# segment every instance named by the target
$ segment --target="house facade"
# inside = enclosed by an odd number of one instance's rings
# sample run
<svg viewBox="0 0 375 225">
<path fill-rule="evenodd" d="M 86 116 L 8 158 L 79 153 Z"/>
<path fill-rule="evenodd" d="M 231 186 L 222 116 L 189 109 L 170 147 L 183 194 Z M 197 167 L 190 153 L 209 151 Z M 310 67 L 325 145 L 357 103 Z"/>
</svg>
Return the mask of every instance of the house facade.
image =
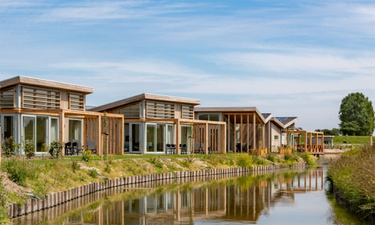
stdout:
<svg viewBox="0 0 375 225">
<path fill-rule="evenodd" d="M 84 147 L 88 140 L 96 144 L 96 150 L 99 155 L 103 153 L 102 122 L 104 117 L 106 122 L 111 128 L 108 133 L 108 137 L 112 140 L 108 153 L 117 154 L 122 154 L 121 146 L 122 146 L 121 134 L 123 129 L 122 121 L 124 119 L 122 115 L 109 114 L 105 115 L 103 113 L 89 112 L 85 110 L 86 104 L 86 95 L 93 93 L 92 88 L 83 86 L 27 77 L 19 76 L 6 80 L 0 81 L 0 107 L 1 141 L 14 136 L 15 142 L 22 145 L 27 142 L 32 142 L 36 155 L 44 153 L 49 150 L 51 143 L 57 141 L 62 144 L 75 141 Z M 17 154 L 24 154 L 23 146 L 18 149 Z M 65 149 L 64 147 L 61 154 L 65 154 Z"/>
<path fill-rule="evenodd" d="M 91 111 L 102 112 L 106 112 L 123 115 L 125 117 L 124 124 L 125 129 L 124 134 L 124 151 L 130 153 L 155 154 L 163 154 L 167 153 L 174 154 L 189 154 L 193 152 L 205 154 L 214 153 L 225 153 L 221 150 L 225 144 L 225 123 L 218 121 L 203 121 L 194 119 L 194 107 L 200 104 L 200 100 L 194 99 L 148 94 L 142 94 L 111 103 L 91 109 Z"/>
<path fill-rule="evenodd" d="M 265 120 L 261 113 L 254 107 L 198 107 L 194 109 L 195 113 L 195 118 L 199 120 L 204 120 L 225 122 L 226 126 L 226 152 L 240 153 L 241 152 L 249 152 L 252 150 L 261 149 L 265 148 L 265 141 L 264 143 L 265 135 Z"/>
</svg>

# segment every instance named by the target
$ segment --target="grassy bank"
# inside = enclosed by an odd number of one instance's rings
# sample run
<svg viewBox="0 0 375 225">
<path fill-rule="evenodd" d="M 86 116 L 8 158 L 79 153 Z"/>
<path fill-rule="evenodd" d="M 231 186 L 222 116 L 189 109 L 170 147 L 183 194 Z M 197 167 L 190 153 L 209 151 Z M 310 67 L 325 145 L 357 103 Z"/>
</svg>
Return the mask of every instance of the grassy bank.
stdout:
<svg viewBox="0 0 375 225">
<path fill-rule="evenodd" d="M 302 154 L 284 155 L 286 156 L 271 154 L 262 157 L 245 154 L 227 154 L 225 155 L 174 156 L 168 155 L 138 155 L 110 156 L 105 160 L 101 160 L 101 158 L 96 156 L 87 156 L 68 157 L 57 159 L 37 158 L 30 160 L 23 158 L 16 157 L 4 159 L 2 163 L 3 178 L 0 184 L 4 189 L 4 203 L 0 207 L 3 208 L 10 202 L 17 202 L 22 204 L 27 197 L 24 193 L 30 193 L 42 198 L 48 193 L 61 191 L 80 186 L 91 182 L 104 181 L 105 179 L 112 178 L 159 173 L 164 173 L 177 171 L 200 170 L 211 168 L 250 167 L 258 165 L 291 164 L 305 161 L 310 164 L 315 164 L 314 156 Z"/>
<path fill-rule="evenodd" d="M 370 137 L 368 136 L 335 136 L 333 139 L 334 144 L 345 144 L 343 143 L 352 144 L 369 144 L 370 142 Z M 375 143 L 375 137 L 371 137 L 373 138 L 373 143 Z"/>
<path fill-rule="evenodd" d="M 328 175 L 327 179 L 331 181 L 333 185 L 333 192 L 338 202 L 347 207 L 352 211 L 365 217 L 368 219 L 375 218 L 375 147 L 363 146 L 365 147 L 359 147 L 342 155 L 342 157 L 331 165 L 328 171 Z"/>
</svg>

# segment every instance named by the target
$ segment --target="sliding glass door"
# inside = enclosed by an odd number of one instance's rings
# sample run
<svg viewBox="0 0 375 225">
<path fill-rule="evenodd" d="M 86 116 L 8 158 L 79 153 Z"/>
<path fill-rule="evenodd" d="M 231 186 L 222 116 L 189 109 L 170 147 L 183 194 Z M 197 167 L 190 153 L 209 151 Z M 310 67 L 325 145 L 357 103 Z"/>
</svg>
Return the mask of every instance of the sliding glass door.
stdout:
<svg viewBox="0 0 375 225">
<path fill-rule="evenodd" d="M 78 141 L 80 141 L 82 144 L 82 120 L 80 119 L 69 119 L 69 142 Z"/>
<path fill-rule="evenodd" d="M 50 146 L 51 142 L 59 140 L 59 119 L 54 117 L 44 116 L 27 115 L 23 115 L 22 119 L 21 141 L 23 144 L 28 143 L 33 143 L 35 152 L 44 152 L 48 151 Z"/>
<path fill-rule="evenodd" d="M 16 132 L 15 134 L 16 128 L 16 119 L 15 115 L 3 115 L 0 117 L 2 126 L 1 133 L 1 137 L 2 141 L 10 137 L 14 137 L 16 140 Z"/>
<path fill-rule="evenodd" d="M 165 151 L 165 141 L 166 125 L 164 124 L 148 124 L 146 125 L 147 129 L 146 150 L 148 152 L 157 152 L 161 153 Z"/>
</svg>

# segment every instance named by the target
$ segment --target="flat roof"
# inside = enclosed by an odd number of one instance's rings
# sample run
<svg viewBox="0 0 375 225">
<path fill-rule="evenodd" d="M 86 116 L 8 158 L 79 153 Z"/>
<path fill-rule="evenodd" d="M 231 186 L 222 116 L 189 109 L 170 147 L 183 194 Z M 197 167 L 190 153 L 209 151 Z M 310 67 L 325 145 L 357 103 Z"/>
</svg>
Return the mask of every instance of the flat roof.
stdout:
<svg viewBox="0 0 375 225">
<path fill-rule="evenodd" d="M 130 104 L 140 101 L 145 100 L 150 100 L 166 102 L 182 103 L 185 104 L 198 105 L 200 104 L 200 100 L 196 99 L 192 99 L 180 97 L 168 96 L 152 94 L 147 93 L 143 93 L 143 94 L 138 95 L 110 103 L 90 109 L 90 111 L 103 111 L 111 109 Z"/>
<path fill-rule="evenodd" d="M 11 86 L 20 84 L 24 85 L 28 85 L 41 87 L 48 88 L 58 89 L 71 91 L 78 92 L 86 94 L 90 94 L 93 93 L 93 89 L 90 87 L 85 86 L 66 83 L 62 82 L 58 82 L 49 80 L 42 79 L 23 76 L 17 76 L 12 78 L 11 78 L 1 81 L 0 82 L 0 88 L 5 88 Z"/>
</svg>

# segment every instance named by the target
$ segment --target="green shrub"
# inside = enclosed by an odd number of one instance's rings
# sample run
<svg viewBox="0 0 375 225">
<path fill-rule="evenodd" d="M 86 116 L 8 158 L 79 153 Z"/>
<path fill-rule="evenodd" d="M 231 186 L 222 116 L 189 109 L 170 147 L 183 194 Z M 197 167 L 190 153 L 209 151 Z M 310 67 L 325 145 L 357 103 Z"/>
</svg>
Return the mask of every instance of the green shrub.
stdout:
<svg viewBox="0 0 375 225">
<path fill-rule="evenodd" d="M 266 157 L 266 159 L 274 163 L 275 163 L 279 162 L 279 160 L 275 154 L 268 154 Z"/>
<path fill-rule="evenodd" d="M 8 174 L 8 178 L 14 182 L 22 186 L 26 186 L 26 178 L 30 178 L 33 179 L 37 178 L 37 175 L 36 170 L 34 165 L 28 162 L 22 161 L 15 158 L 11 158 L 11 159 L 4 162 L 4 166 L 5 170 Z"/>
<path fill-rule="evenodd" d="M 82 161 L 89 162 L 91 160 L 92 154 L 91 150 L 87 150 L 83 149 L 82 154 Z"/>
<path fill-rule="evenodd" d="M 80 169 L 80 166 L 76 160 L 72 160 L 71 168 L 73 172 L 74 173 Z"/>
<path fill-rule="evenodd" d="M 14 137 L 12 136 L 8 138 L 5 138 L 4 142 L 2 146 L 3 155 L 7 157 L 10 157 L 15 154 L 15 151 L 18 146 L 15 142 Z"/>
<path fill-rule="evenodd" d="M 284 156 L 284 160 L 291 162 L 297 162 L 299 161 L 299 157 L 295 154 L 287 154 Z"/>
<path fill-rule="evenodd" d="M 93 178 L 97 178 L 98 174 L 98 172 L 94 169 L 92 169 L 88 171 L 88 175 Z"/>
<path fill-rule="evenodd" d="M 58 158 L 63 146 L 61 144 L 59 141 L 53 141 L 51 144 L 49 151 L 49 153 L 50 153 L 52 157 Z"/>
<path fill-rule="evenodd" d="M 313 155 L 309 154 L 301 154 L 301 157 L 305 162 L 306 163 L 310 165 L 316 165 L 315 159 Z"/>
<path fill-rule="evenodd" d="M 28 159 L 33 158 L 31 157 L 35 156 L 34 141 L 32 140 L 25 140 L 24 144 L 24 148 L 25 154 Z"/>
<path fill-rule="evenodd" d="M 245 154 L 242 154 L 238 156 L 237 161 L 237 165 L 241 167 L 246 167 L 250 168 L 251 167 L 253 163 L 252 159 L 249 155 Z"/>
</svg>

